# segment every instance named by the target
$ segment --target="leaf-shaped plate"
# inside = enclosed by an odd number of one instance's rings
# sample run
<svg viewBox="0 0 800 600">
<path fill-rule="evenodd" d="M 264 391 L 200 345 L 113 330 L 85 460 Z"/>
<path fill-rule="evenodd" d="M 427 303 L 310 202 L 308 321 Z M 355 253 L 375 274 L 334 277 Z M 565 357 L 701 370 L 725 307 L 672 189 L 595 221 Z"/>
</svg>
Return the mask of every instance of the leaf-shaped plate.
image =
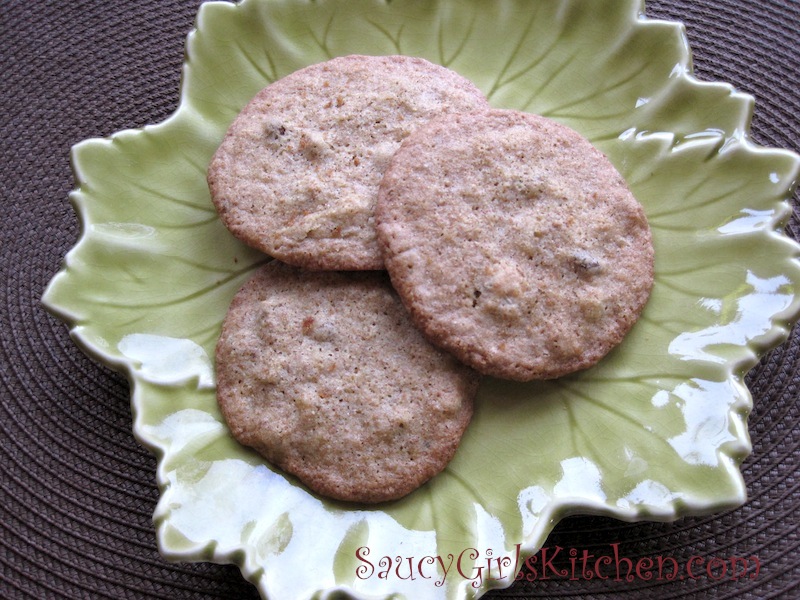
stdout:
<svg viewBox="0 0 800 600">
<path fill-rule="evenodd" d="M 691 74 L 690 56 L 681 25 L 645 19 L 640 0 L 434 0 L 248 0 L 204 3 L 188 42 L 179 109 L 164 123 L 78 144 L 72 154 L 78 187 L 71 197 L 83 227 L 83 235 L 44 294 L 44 304 L 68 323 L 77 342 L 99 360 L 125 371 L 131 377 L 135 435 L 157 455 L 161 498 L 154 518 L 163 555 L 175 560 L 235 562 L 265 597 L 295 599 L 349 593 L 374 597 L 403 594 L 410 598 L 467 598 L 512 583 L 522 559 L 539 548 L 558 519 L 572 512 L 601 513 L 624 519 L 667 519 L 739 505 L 746 496 L 738 465 L 750 449 L 745 421 L 752 402 L 742 378 L 761 353 L 783 341 L 800 312 L 798 246 L 780 232 L 790 213 L 788 201 L 800 169 L 800 159 L 789 152 L 759 148 L 747 139 L 753 100 L 724 84 L 699 83 Z M 231 296 L 265 257 L 234 240 L 216 218 L 205 183 L 206 164 L 238 110 L 264 85 L 305 65 L 349 53 L 418 55 L 456 70 L 483 88 L 495 106 L 540 113 L 573 127 L 593 141 L 620 169 L 649 215 L 656 247 L 656 284 L 645 314 L 624 342 L 595 368 L 563 379 L 530 385 L 488 379 L 480 390 L 475 417 L 452 464 L 429 483 L 403 500 L 377 507 L 358 507 L 320 499 L 232 440 L 216 407 L 212 351 Z"/>
</svg>

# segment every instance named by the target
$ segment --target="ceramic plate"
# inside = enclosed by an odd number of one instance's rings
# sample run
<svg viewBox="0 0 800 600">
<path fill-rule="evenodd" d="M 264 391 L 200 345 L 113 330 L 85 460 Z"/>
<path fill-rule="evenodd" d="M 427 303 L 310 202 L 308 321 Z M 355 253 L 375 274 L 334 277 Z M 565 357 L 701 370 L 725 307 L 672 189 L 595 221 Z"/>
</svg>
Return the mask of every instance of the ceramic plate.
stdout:
<svg viewBox="0 0 800 600">
<path fill-rule="evenodd" d="M 559 518 L 572 513 L 599 513 L 625 519 L 667 519 L 735 506 L 746 500 L 739 465 L 749 450 L 746 420 L 752 401 L 742 377 L 763 352 L 783 341 L 800 311 L 798 246 L 782 234 L 800 162 L 791 152 L 758 148 L 747 138 L 753 100 L 724 84 L 701 83 L 692 77 L 689 52 L 681 25 L 645 19 L 639 0 L 441 0 L 423 3 L 400 0 L 245 0 L 239 4 L 212 2 L 203 5 L 188 41 L 179 109 L 161 124 L 77 144 L 72 155 L 78 187 L 71 197 L 83 227 L 82 237 L 45 293 L 44 304 L 68 323 L 77 342 L 92 355 L 130 375 L 135 436 L 157 455 L 161 496 L 155 516 L 159 545 L 169 560 L 235 562 L 266 598 L 293 599 L 349 593 L 375 598 L 401 593 L 410 598 L 469 598 L 512 583 L 523 558 L 537 550 Z M 262 86 L 305 65 L 352 53 L 417 55 L 452 68 L 478 84 L 496 106 L 540 113 L 579 130 L 612 159 L 646 209 L 655 236 L 656 282 L 645 314 L 621 346 L 594 368 L 553 382 L 523 384 L 488 379 L 480 390 L 475 417 L 452 464 L 429 483 L 401 501 L 375 507 L 345 505 L 316 497 L 231 439 L 215 403 L 213 352 L 220 324 L 232 295 L 264 257 L 236 241 L 217 220 L 205 183 L 206 164 L 238 111 Z"/>
</svg>

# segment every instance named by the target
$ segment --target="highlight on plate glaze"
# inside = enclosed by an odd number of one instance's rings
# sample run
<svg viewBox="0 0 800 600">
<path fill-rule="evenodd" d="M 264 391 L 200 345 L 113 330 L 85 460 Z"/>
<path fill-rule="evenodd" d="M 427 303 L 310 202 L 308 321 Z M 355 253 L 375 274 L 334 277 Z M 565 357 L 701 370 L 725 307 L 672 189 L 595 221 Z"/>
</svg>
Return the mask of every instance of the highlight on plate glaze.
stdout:
<svg viewBox="0 0 800 600">
<path fill-rule="evenodd" d="M 782 233 L 800 166 L 796 154 L 756 146 L 747 137 L 753 99 L 721 83 L 701 83 L 692 77 L 690 54 L 681 25 L 646 19 L 640 0 L 499 0 L 495 2 L 382 0 L 247 0 L 203 4 L 188 40 L 179 108 L 166 122 L 77 144 L 72 155 L 77 187 L 71 197 L 84 232 L 44 294 L 44 306 L 67 322 L 77 343 L 95 358 L 126 372 L 131 380 L 135 436 L 157 455 L 161 496 L 155 516 L 159 549 L 172 560 L 233 562 L 270 599 L 404 594 L 408 598 L 468 599 L 514 582 L 505 560 L 518 549 L 524 559 L 540 548 L 557 520 L 570 513 L 599 513 L 627 520 L 672 518 L 739 505 L 747 497 L 738 466 L 750 449 L 746 421 L 752 402 L 742 378 L 763 352 L 782 342 L 800 313 L 800 248 Z M 481 387 L 473 421 L 454 460 L 443 473 L 403 500 L 367 509 L 318 498 L 232 439 L 215 404 L 212 361 L 220 325 L 234 292 L 265 258 L 234 239 L 217 220 L 205 183 L 205 167 L 237 111 L 265 84 L 309 64 L 352 53 L 418 55 L 453 69 L 477 83 L 495 105 L 542 114 L 577 129 L 611 158 L 645 208 L 652 228 L 656 253 L 656 282 L 646 311 L 623 343 L 593 369 L 557 380 L 525 384 L 489 379 Z M 419 556 L 422 576 L 408 577 L 402 568 L 381 568 L 380 557 Z M 365 576 L 365 558 L 382 576 Z"/>
</svg>

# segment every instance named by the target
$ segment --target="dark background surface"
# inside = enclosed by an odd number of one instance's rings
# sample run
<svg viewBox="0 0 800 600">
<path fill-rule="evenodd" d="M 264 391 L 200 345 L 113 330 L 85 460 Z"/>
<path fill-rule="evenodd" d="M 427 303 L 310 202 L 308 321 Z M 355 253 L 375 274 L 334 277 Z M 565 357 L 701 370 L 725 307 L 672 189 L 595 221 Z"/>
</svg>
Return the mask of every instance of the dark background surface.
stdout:
<svg viewBox="0 0 800 600">
<path fill-rule="evenodd" d="M 136 2 L 3 0 L 0 4 L 0 102 L 2 197 L 1 240 L 3 294 L 0 335 L 0 598 L 163 598 L 167 599 L 256 598 L 256 592 L 232 566 L 166 563 L 158 554 L 151 517 L 157 500 L 154 459 L 133 437 L 126 379 L 83 355 L 71 341 L 65 326 L 40 309 L 39 298 L 80 231 L 67 197 L 73 185 L 68 158 L 70 146 L 86 138 L 161 121 L 176 108 L 185 37 L 193 25 L 198 0 L 140 0 Z M 489 594 L 497 598 L 800 598 L 800 492 L 798 484 L 800 341 L 796 327 L 790 341 L 766 356 L 747 378 L 756 403 L 749 425 L 755 451 L 742 467 L 750 497 L 743 507 L 711 517 L 681 519 L 673 523 L 628 524 L 597 517 L 573 517 L 559 524 L 547 545 L 606 553 L 617 543 L 621 555 L 632 558 L 668 555 L 686 563 L 692 557 L 757 556 L 761 566 L 756 578 L 623 582 L 556 578 Z M 647 4 L 648 16 L 684 21 L 695 59 L 696 74 L 700 79 L 728 82 L 757 98 L 751 136 L 757 143 L 799 151 L 800 141 L 798 76 L 800 72 L 800 4 L 795 0 L 653 0 Z M 797 203 L 789 234 L 798 238 Z"/>
</svg>

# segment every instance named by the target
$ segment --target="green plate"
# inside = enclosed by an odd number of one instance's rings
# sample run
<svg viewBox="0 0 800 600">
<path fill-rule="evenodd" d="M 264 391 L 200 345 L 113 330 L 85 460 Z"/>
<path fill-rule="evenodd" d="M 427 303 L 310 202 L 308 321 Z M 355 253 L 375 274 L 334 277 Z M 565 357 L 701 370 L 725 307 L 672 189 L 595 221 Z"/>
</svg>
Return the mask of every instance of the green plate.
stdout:
<svg viewBox="0 0 800 600">
<path fill-rule="evenodd" d="M 787 151 L 758 148 L 747 137 L 754 100 L 724 84 L 701 83 L 692 77 L 690 54 L 681 25 L 645 19 L 639 0 L 437 0 L 245 0 L 239 4 L 210 2 L 202 6 L 188 42 L 179 109 L 163 123 L 77 144 L 72 155 L 78 187 L 71 197 L 84 231 L 46 291 L 43 303 L 69 324 L 75 340 L 92 356 L 129 374 L 136 437 L 157 455 L 161 496 L 154 519 L 161 551 L 170 560 L 235 562 L 266 598 L 298 599 L 349 591 L 357 596 L 404 594 L 409 598 L 468 598 L 511 584 L 523 557 L 537 551 L 558 519 L 572 513 L 599 513 L 627 520 L 668 519 L 736 506 L 747 498 L 738 466 L 750 450 L 746 421 L 752 402 L 742 378 L 764 352 L 782 342 L 800 313 L 800 247 L 783 235 L 800 159 Z M 232 440 L 215 403 L 212 351 L 231 296 L 265 257 L 237 242 L 218 221 L 205 184 L 205 167 L 237 111 L 264 85 L 305 65 L 352 53 L 417 55 L 454 69 L 481 86 L 494 105 L 544 114 L 580 131 L 612 159 L 646 209 L 654 232 L 657 280 L 645 313 L 626 340 L 595 368 L 559 380 L 527 384 L 488 379 L 480 390 L 475 417 L 453 462 L 443 473 L 403 500 L 377 507 L 357 507 L 320 499 Z"/>
</svg>

